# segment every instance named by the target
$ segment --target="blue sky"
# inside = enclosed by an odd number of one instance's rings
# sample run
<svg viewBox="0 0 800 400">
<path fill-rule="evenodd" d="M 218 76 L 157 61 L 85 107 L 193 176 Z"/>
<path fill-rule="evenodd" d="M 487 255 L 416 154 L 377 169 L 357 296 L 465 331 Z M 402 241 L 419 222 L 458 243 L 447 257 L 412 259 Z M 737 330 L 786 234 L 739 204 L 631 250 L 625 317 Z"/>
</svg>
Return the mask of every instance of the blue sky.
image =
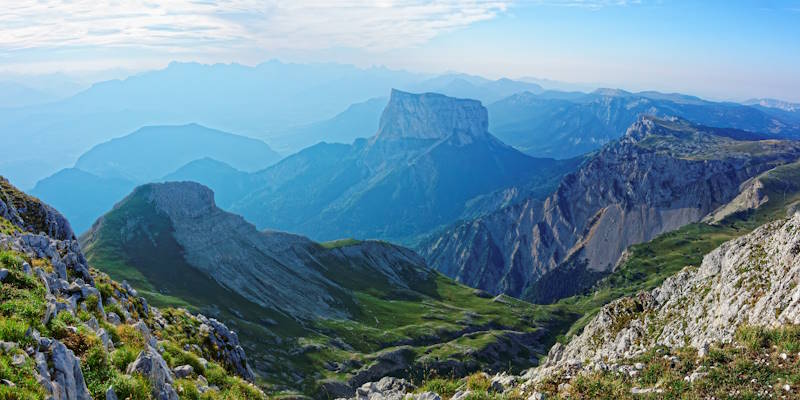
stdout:
<svg viewBox="0 0 800 400">
<path fill-rule="evenodd" d="M 376 65 L 428 72 L 459 71 L 496 78 L 532 76 L 572 82 L 586 82 L 637 90 L 650 89 L 687 92 L 717 99 L 742 99 L 750 97 L 773 97 L 800 102 L 800 0 L 770 1 L 648 1 L 602 0 L 382 1 L 259 0 L 83 1 L 20 0 L 6 6 L 0 17 L 0 71 L 50 73 L 121 69 L 132 71 L 162 67 L 172 60 L 255 64 L 272 58 L 301 62 L 339 62 L 367 66 Z"/>
</svg>

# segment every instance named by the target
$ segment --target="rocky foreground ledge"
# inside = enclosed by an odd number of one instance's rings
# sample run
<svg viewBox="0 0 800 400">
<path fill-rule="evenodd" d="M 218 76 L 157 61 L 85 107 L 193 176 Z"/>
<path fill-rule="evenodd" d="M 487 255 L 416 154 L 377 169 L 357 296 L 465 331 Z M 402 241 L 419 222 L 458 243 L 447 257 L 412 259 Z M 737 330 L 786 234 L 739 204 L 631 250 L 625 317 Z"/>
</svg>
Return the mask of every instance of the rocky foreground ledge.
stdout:
<svg viewBox="0 0 800 400">
<path fill-rule="evenodd" d="M 0 178 L 0 357 L 0 398 L 45 398 L 59 400 L 137 398 L 171 399 L 194 398 L 205 392 L 212 398 L 265 398 L 264 393 L 251 383 L 255 379 L 236 334 L 219 321 L 179 309 L 160 310 L 151 306 L 127 284 L 113 281 L 106 275 L 90 268 L 66 219 L 51 208 L 17 190 L 4 179 Z"/>
</svg>

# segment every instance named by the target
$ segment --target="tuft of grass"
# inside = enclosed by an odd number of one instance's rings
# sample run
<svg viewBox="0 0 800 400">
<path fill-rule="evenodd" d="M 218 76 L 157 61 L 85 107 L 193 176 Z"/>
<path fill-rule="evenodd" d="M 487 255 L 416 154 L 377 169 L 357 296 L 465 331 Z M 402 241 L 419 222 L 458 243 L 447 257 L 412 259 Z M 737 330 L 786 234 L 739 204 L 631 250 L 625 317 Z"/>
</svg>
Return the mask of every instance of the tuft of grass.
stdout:
<svg viewBox="0 0 800 400">
<path fill-rule="evenodd" d="M 129 345 L 125 345 L 115 349 L 115 350 L 111 355 L 111 359 L 112 363 L 117 370 L 121 372 L 124 372 L 129 364 L 135 360 L 141 350 L 135 349 Z"/>
<path fill-rule="evenodd" d="M 439 394 L 442 398 L 448 399 L 453 396 L 456 392 L 464 387 L 463 383 L 457 380 L 439 378 L 435 378 L 426 381 L 418 388 L 417 392 L 423 392 L 430 391 Z"/>
<path fill-rule="evenodd" d="M 470 391 L 486 392 L 490 389 L 491 385 L 490 379 L 488 375 L 484 373 L 478 373 L 470 375 L 466 379 L 466 386 Z"/>
<path fill-rule="evenodd" d="M 0 385 L 0 399 L 42 399 L 46 398 L 46 394 L 35 378 L 35 362 L 29 357 L 25 357 L 24 362 L 21 366 L 16 366 L 12 364 L 12 357 L 16 354 L 23 354 L 21 350 L 10 353 L 4 353 L 0 354 L 0 378 L 14 383 L 15 387 L 11 387 L 4 385 Z"/>
</svg>

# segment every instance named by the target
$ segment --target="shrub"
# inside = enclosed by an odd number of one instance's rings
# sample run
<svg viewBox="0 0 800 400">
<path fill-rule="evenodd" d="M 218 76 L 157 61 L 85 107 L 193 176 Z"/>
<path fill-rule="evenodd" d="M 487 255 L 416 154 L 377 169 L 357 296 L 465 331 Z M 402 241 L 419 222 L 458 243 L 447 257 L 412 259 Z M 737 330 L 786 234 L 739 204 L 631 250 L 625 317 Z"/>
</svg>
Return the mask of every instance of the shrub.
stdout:
<svg viewBox="0 0 800 400">
<path fill-rule="evenodd" d="M 146 400 L 151 398 L 151 390 L 149 382 L 142 376 L 137 374 L 130 376 L 119 374 L 112 379 L 110 386 L 113 386 L 118 399 L 139 400 Z"/>
<path fill-rule="evenodd" d="M 112 368 L 107 351 L 101 345 L 90 348 L 82 361 L 82 370 L 88 388 L 93 398 L 105 398 L 105 392 L 111 381 L 117 375 L 116 371 Z"/>
<path fill-rule="evenodd" d="M 463 386 L 459 381 L 453 380 L 449 380 L 440 378 L 437 378 L 426 381 L 420 388 L 419 391 L 422 392 L 428 391 L 433 392 L 438 394 L 444 398 L 449 398 Z"/>
<path fill-rule="evenodd" d="M 175 388 L 179 395 L 180 399 L 196 400 L 200 400 L 200 393 L 194 381 L 187 379 L 179 379 L 175 381 Z"/>
<path fill-rule="evenodd" d="M 71 332 L 68 328 L 77 324 L 78 323 L 78 319 L 70 313 L 66 311 L 62 311 L 53 318 L 48 322 L 50 333 L 54 338 L 60 339 L 65 337 Z"/>
<path fill-rule="evenodd" d="M 96 287 L 100 293 L 103 300 L 104 304 L 105 305 L 107 301 L 113 297 L 113 289 L 111 285 L 107 283 L 103 282 L 97 282 L 95 286 L 97 286 Z"/>
<path fill-rule="evenodd" d="M 205 376 L 210 384 L 220 387 L 227 386 L 228 375 L 225 369 L 215 363 L 210 363 L 206 369 L 205 368 L 206 374 Z"/>
<path fill-rule="evenodd" d="M 472 391 L 478 391 L 487 392 L 491 386 L 490 378 L 484 373 L 477 373 L 471 375 L 466 378 L 466 384 L 468 389 Z"/>
<path fill-rule="evenodd" d="M 176 367 L 182 365 L 188 365 L 192 366 L 195 372 L 200 375 L 205 375 L 205 368 L 197 356 L 193 353 L 182 350 L 175 343 L 165 343 L 164 348 L 165 350 L 163 356 L 170 367 Z"/>
<path fill-rule="evenodd" d="M 0 263 L 4 268 L 20 270 L 24 261 L 19 255 L 14 252 L 6 250 L 2 250 L 4 251 L 0 251 Z"/>
<path fill-rule="evenodd" d="M 119 339 L 123 344 L 131 346 L 136 349 L 140 350 L 144 348 L 145 342 L 143 335 L 131 325 L 121 324 L 116 327 L 116 332 L 119 337 Z"/>
<path fill-rule="evenodd" d="M 757 351 L 767 345 L 768 341 L 768 337 L 766 332 L 763 328 L 755 326 L 742 326 L 737 329 L 735 336 L 737 341 L 747 348 L 752 351 Z"/>
<path fill-rule="evenodd" d="M 25 342 L 26 336 L 26 332 L 28 328 L 28 324 L 15 317 L 8 318 L 0 317 L 0 340 L 14 342 Z"/>
<path fill-rule="evenodd" d="M 124 372 L 129 364 L 135 360 L 138 355 L 139 350 L 134 349 L 128 345 L 126 345 L 116 349 L 111 355 L 113 365 L 120 371 Z"/>
<path fill-rule="evenodd" d="M 72 332 L 71 330 L 67 330 L 67 333 L 60 340 L 65 346 L 74 352 L 76 356 L 81 357 L 86 354 L 89 349 L 98 345 L 99 339 L 93 334 L 80 330 L 76 332 Z"/>
<path fill-rule="evenodd" d="M 96 294 L 92 294 L 87 297 L 85 301 L 86 307 L 89 312 L 97 316 L 100 316 L 99 299 Z"/>
</svg>

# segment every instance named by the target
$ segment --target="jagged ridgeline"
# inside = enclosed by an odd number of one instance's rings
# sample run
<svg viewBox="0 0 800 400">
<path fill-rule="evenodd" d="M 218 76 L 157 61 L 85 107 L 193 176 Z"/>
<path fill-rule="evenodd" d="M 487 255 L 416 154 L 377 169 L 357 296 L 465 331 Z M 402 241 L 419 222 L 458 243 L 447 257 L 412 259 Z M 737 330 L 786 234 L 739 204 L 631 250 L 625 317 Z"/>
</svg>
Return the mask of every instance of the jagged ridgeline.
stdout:
<svg viewBox="0 0 800 400">
<path fill-rule="evenodd" d="M 642 117 L 630 127 L 623 137 L 594 154 L 576 171 L 565 176 L 552 195 L 542 200 L 532 198 L 482 217 L 458 224 L 422 242 L 418 249 L 431 266 L 461 282 L 494 293 L 504 293 L 544 304 L 582 292 L 613 271 L 630 245 L 647 242 L 662 234 L 699 221 L 739 196 L 742 184 L 764 172 L 795 161 L 800 157 L 800 142 L 789 140 L 774 140 L 771 135 L 700 126 L 684 120 Z"/>
<path fill-rule="evenodd" d="M 126 283 L 121 284 L 89 266 L 66 219 L 50 207 L 16 189 L 0 176 L 0 349 L 0 399 L 137 399 L 216 398 L 249 399 L 266 398 L 263 392 L 252 383 L 255 379 L 236 334 L 215 319 L 192 314 L 182 309 L 156 309 Z"/>
<path fill-rule="evenodd" d="M 239 216 L 218 209 L 211 189 L 189 182 L 142 185 L 96 223 L 81 240 L 89 261 L 115 278 L 127 280 L 155 305 L 181 305 L 219 318 L 236 330 L 258 375 L 275 390 L 292 390 L 337 397 L 352 395 L 356 387 L 387 375 L 413 376 L 434 373 L 457 376 L 480 369 L 491 370 L 517 369 L 534 363 L 548 344 L 548 327 L 535 306 L 504 296 L 490 297 L 486 293 L 462 286 L 428 268 L 420 257 L 411 250 L 384 242 L 348 240 L 318 243 L 297 235 L 259 230 Z"/>
</svg>

